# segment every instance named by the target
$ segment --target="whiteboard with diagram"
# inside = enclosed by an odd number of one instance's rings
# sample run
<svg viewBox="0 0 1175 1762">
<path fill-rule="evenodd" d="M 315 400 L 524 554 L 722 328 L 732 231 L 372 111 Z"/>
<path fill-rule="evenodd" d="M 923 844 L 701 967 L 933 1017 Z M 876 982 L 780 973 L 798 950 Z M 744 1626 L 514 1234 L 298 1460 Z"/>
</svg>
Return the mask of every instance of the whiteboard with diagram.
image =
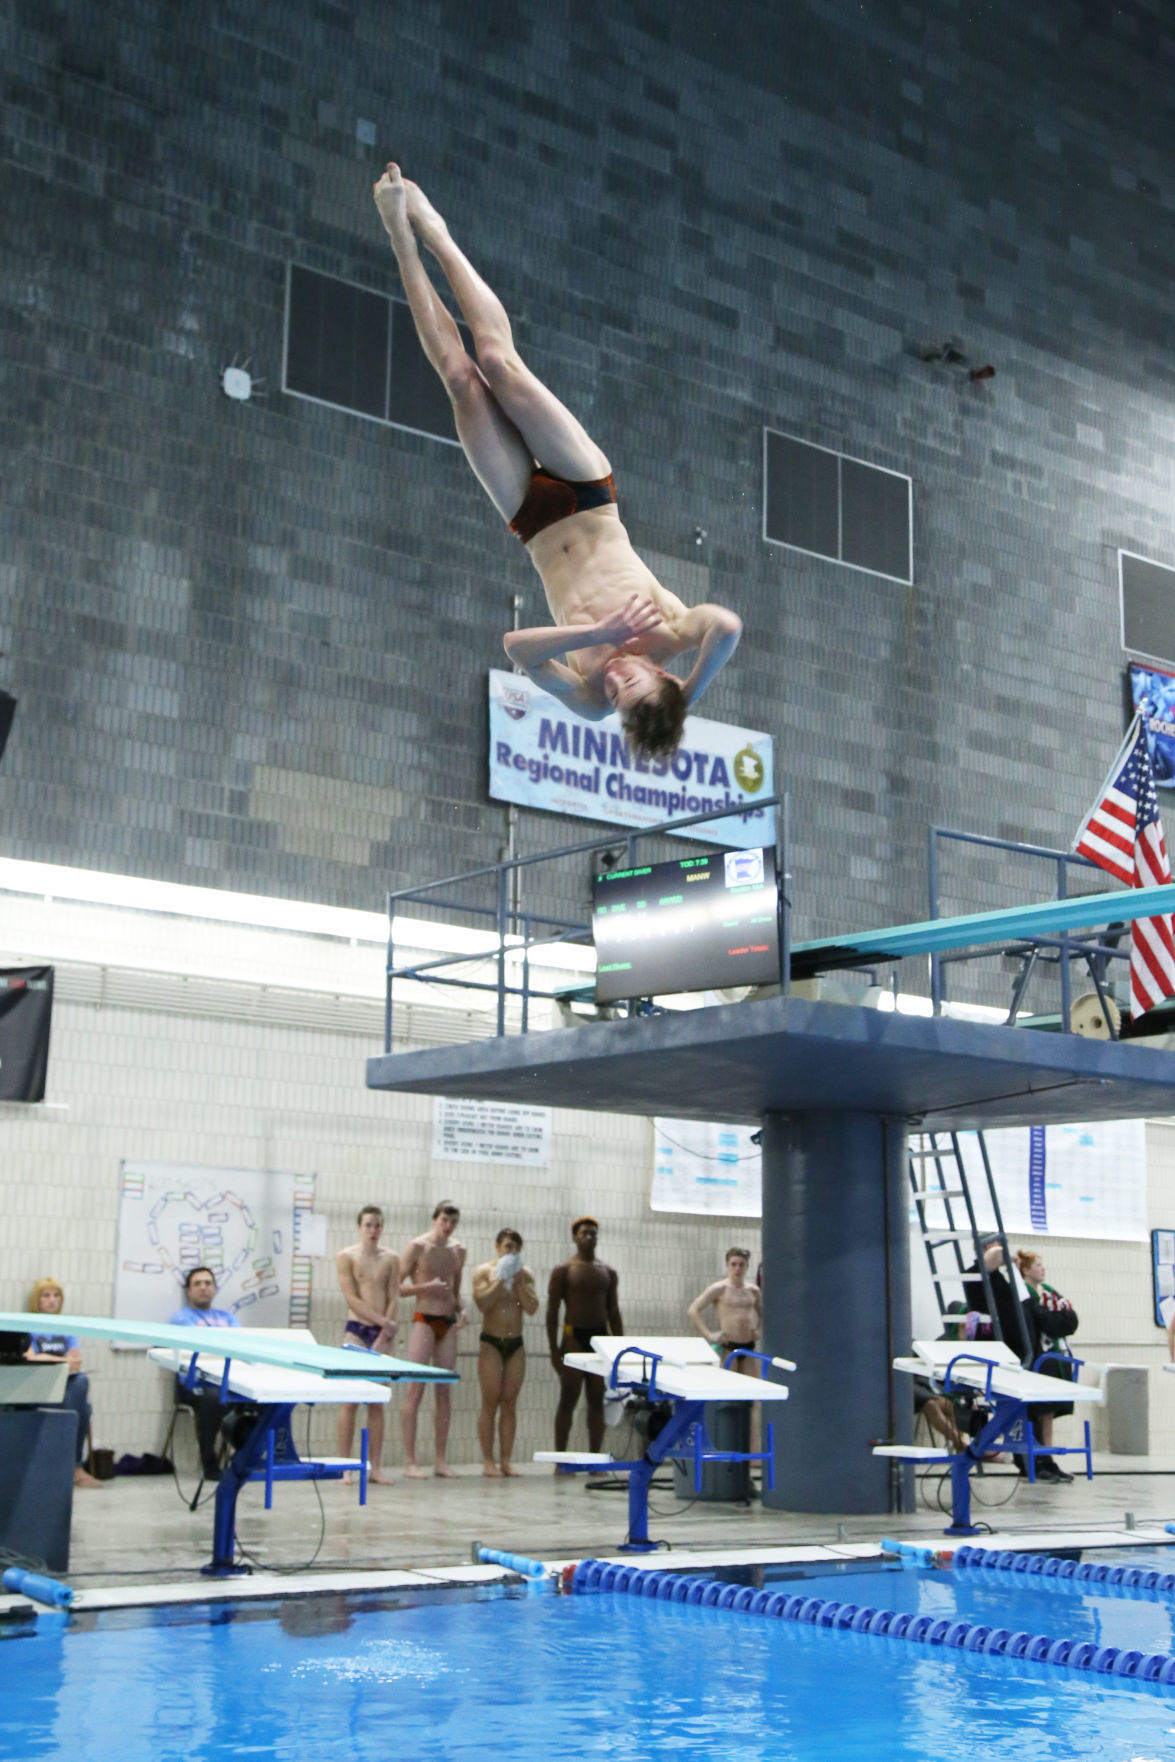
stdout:
<svg viewBox="0 0 1175 1762">
<path fill-rule="evenodd" d="M 315 1178 L 313 1174 L 127 1160 L 121 1168 L 113 1316 L 119 1319 L 164 1321 L 184 1304 L 183 1277 L 198 1264 L 210 1267 L 218 1279 L 215 1306 L 235 1313 L 242 1325 L 271 1327 L 308 1326 L 311 1279 L 310 1255 Z"/>
</svg>

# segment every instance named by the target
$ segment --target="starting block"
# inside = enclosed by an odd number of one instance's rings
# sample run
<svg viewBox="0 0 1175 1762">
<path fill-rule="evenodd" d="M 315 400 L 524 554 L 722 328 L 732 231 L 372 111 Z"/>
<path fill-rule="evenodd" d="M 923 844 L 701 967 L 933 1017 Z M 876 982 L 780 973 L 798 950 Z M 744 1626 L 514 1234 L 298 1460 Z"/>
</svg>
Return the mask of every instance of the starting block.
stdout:
<svg viewBox="0 0 1175 1762">
<path fill-rule="evenodd" d="M 216 1490 L 213 1559 L 201 1572 L 220 1576 L 244 1570 L 235 1564 L 235 1507 L 240 1488 L 249 1479 L 265 1480 L 267 1510 L 277 1480 L 338 1478 L 352 1468 L 359 1470 L 361 1503 L 365 1497 L 367 1472 L 366 1432 L 359 1461 L 332 1458 L 308 1461 L 299 1458 L 288 1427 L 293 1407 L 301 1403 L 386 1403 L 391 1382 L 458 1382 L 456 1371 L 414 1363 L 360 1348 L 320 1346 L 308 1329 L 208 1328 L 67 1314 L 54 1316 L 55 1331 L 110 1341 L 129 1341 L 148 1348 L 155 1363 L 179 1375 L 187 1388 L 216 1388 L 221 1404 L 248 1403 L 258 1407 L 258 1419 L 244 1442 L 236 1449 Z M 28 1334 L 30 1317 L 27 1312 L 0 1312 L 0 1331 Z"/>
<path fill-rule="evenodd" d="M 657 1545 L 648 1537 L 648 1495 L 655 1468 L 669 1460 L 693 1461 L 695 1490 L 701 1492 L 703 1466 L 708 1462 L 764 1462 L 768 1488 L 774 1486 L 774 1426 L 766 1425 L 766 1448 L 760 1453 L 715 1451 L 705 1431 L 704 1410 L 706 1402 L 776 1402 L 788 1399 L 787 1386 L 736 1372 L 729 1367 L 739 1358 L 757 1360 L 762 1366 L 794 1371 L 795 1363 L 741 1348 L 733 1349 L 720 1366 L 707 1342 L 698 1337 L 592 1336 L 590 1352 L 567 1352 L 563 1362 L 571 1368 L 602 1378 L 613 1401 L 633 1396 L 651 1409 L 663 1405 L 668 1409 L 655 1432 L 650 1424 L 648 1445 L 641 1459 L 619 1462 L 607 1454 L 587 1452 L 536 1452 L 534 1461 L 554 1462 L 571 1472 L 598 1472 L 601 1468 L 629 1476 L 629 1528 L 622 1552 L 648 1552 Z"/>
<path fill-rule="evenodd" d="M 235 1451 L 217 1487 L 214 1508 L 213 1560 L 201 1572 L 219 1577 L 241 1569 L 235 1566 L 235 1509 L 241 1487 L 250 1479 L 265 1483 L 265 1509 L 272 1509 L 274 1485 L 281 1480 L 337 1480 L 350 1471 L 358 1472 L 359 1504 L 366 1504 L 368 1472 L 367 1429 L 362 1429 L 358 1459 L 300 1457 L 291 1430 L 292 1409 L 296 1404 L 345 1403 L 380 1405 L 390 1401 L 390 1385 L 365 1378 L 358 1364 L 353 1378 L 315 1376 L 312 1372 L 264 1363 L 250 1363 L 224 1353 L 230 1338 L 235 1350 L 238 1335 L 248 1339 L 275 1337 L 273 1330 L 209 1330 L 203 1337 L 215 1339 L 220 1352 L 159 1347 L 150 1349 L 147 1356 L 163 1370 L 175 1372 L 188 1388 L 215 1388 L 223 1405 L 255 1405 L 259 1414 L 247 1437 Z M 295 1337 L 312 1346 L 316 1343 L 308 1329 L 278 1331 L 276 1337 L 293 1343 Z"/>
<path fill-rule="evenodd" d="M 1089 1421 L 1084 1422 L 1084 1446 L 1054 1447 L 1045 1452 L 1036 1443 L 1029 1412 L 1031 1405 L 1103 1403 L 1103 1390 L 1041 1374 L 1038 1367 L 1048 1359 L 1063 1359 L 1077 1369 L 1083 1361 L 1056 1353 L 1042 1353 L 1028 1371 L 1003 1342 L 959 1342 L 936 1340 L 913 1342 L 914 1356 L 894 1358 L 894 1369 L 927 1378 L 936 1392 L 948 1393 L 961 1387 L 981 1394 L 994 1410 L 988 1422 L 961 1453 L 944 1452 L 933 1446 L 875 1445 L 873 1455 L 923 1463 L 939 1462 L 949 1466 L 952 1482 L 952 1522 L 943 1533 L 950 1535 L 979 1533 L 970 1516 L 970 1473 L 989 1452 L 1008 1451 L 1026 1458 L 1029 1481 L 1035 1481 L 1035 1456 L 1073 1454 L 1084 1456 L 1087 1479 L 1093 1479 Z"/>
</svg>

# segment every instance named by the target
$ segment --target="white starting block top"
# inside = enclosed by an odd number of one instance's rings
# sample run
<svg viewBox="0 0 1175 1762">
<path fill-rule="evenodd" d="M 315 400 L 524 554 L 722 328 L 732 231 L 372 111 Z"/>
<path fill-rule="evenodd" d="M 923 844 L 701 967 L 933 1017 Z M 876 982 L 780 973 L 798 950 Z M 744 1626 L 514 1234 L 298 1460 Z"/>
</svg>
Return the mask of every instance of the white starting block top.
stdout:
<svg viewBox="0 0 1175 1762">
<path fill-rule="evenodd" d="M 577 1465 L 593 1465 L 606 1466 L 616 1461 L 610 1453 L 585 1451 L 550 1451 L 548 1452 L 535 1452 L 532 1459 L 536 1462 Z"/>
<path fill-rule="evenodd" d="M 205 1341 L 215 1341 L 219 1345 L 226 1337 L 244 1340 L 265 1338 L 316 1345 L 313 1334 L 307 1329 L 249 1329 L 217 1330 L 192 1328 L 192 1350 L 156 1346 L 147 1352 L 150 1360 L 166 1370 L 181 1374 L 186 1373 L 193 1351 L 197 1352 L 197 1377 L 205 1383 L 219 1384 L 223 1378 L 226 1356 L 230 1362 L 228 1387 L 233 1396 L 262 1404 L 387 1404 L 391 1397 L 390 1385 L 361 1378 L 328 1377 L 263 1363 L 248 1363 L 227 1352 L 206 1350 Z"/>
<path fill-rule="evenodd" d="M 888 1457 L 925 1463 L 949 1463 L 954 1459 L 951 1452 L 932 1445 L 911 1445 L 880 1445 L 872 1447 L 872 1455 L 876 1457 Z"/>
<path fill-rule="evenodd" d="M 951 1371 L 952 1384 L 983 1392 L 987 1386 L 987 1364 L 995 1365 L 990 1386 L 993 1394 L 1021 1400 L 1027 1404 L 1088 1403 L 1103 1404 L 1105 1395 L 1101 1388 L 1077 1383 L 1067 1383 L 1056 1378 L 1023 1369 L 1014 1353 L 1001 1341 L 956 1341 L 913 1341 L 915 1356 L 894 1358 L 894 1368 L 941 1383 L 952 1360 L 962 1353 L 969 1355 Z"/>
<path fill-rule="evenodd" d="M 669 1397 L 701 1401 L 761 1402 L 787 1400 L 789 1390 L 783 1385 L 723 1369 L 711 1346 L 699 1336 L 676 1337 L 592 1335 L 592 1352 L 567 1352 L 563 1360 L 570 1368 L 609 1379 L 614 1362 L 622 1352 L 627 1353 L 619 1367 L 617 1387 L 644 1388 L 653 1368 L 651 1360 L 636 1353 L 658 1353 L 660 1360 L 656 1365 L 656 1389 Z M 787 1360 L 775 1360 L 781 1367 L 795 1369 Z"/>
</svg>

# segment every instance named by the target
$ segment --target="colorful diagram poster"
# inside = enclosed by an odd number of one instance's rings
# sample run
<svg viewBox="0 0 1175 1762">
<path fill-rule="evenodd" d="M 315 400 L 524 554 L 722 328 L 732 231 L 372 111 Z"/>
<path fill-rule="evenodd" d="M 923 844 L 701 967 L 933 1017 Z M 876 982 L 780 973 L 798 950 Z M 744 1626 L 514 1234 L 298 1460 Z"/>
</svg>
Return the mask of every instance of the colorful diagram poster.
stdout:
<svg viewBox="0 0 1175 1762">
<path fill-rule="evenodd" d="M 215 1306 L 235 1313 L 242 1325 L 264 1327 L 308 1326 L 311 1283 L 312 1213 L 315 1179 L 313 1174 L 124 1161 L 121 1172 L 114 1308 L 115 1318 L 162 1322 L 184 1304 L 183 1281 L 187 1272 L 199 1265 L 208 1266 L 218 1278 Z"/>
</svg>

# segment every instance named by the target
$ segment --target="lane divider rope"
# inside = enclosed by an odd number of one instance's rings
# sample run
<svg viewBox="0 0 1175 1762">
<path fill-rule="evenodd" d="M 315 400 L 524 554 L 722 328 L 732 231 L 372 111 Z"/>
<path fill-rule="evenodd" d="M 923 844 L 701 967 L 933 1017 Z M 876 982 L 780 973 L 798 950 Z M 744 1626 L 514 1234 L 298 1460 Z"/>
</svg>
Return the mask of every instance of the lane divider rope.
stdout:
<svg viewBox="0 0 1175 1762">
<path fill-rule="evenodd" d="M 1110 1586 L 1133 1591 L 1145 1600 L 1160 1601 L 1175 1592 L 1175 1572 L 1162 1573 L 1155 1570 L 1089 1561 L 1080 1562 L 1041 1553 L 1021 1553 L 1009 1550 L 986 1549 L 967 1545 L 955 1549 L 952 1564 L 957 1568 L 975 1568 L 1013 1571 L 1033 1576 Z"/>
<path fill-rule="evenodd" d="M 955 1619 L 887 1610 L 868 1605 L 758 1589 L 696 1576 L 625 1566 L 589 1559 L 579 1562 L 570 1576 L 570 1590 L 579 1594 L 598 1592 L 626 1593 L 661 1601 L 722 1609 L 935 1646 L 1097 1672 L 1152 1683 L 1175 1685 L 1175 1656 L 1035 1634 Z"/>
</svg>

